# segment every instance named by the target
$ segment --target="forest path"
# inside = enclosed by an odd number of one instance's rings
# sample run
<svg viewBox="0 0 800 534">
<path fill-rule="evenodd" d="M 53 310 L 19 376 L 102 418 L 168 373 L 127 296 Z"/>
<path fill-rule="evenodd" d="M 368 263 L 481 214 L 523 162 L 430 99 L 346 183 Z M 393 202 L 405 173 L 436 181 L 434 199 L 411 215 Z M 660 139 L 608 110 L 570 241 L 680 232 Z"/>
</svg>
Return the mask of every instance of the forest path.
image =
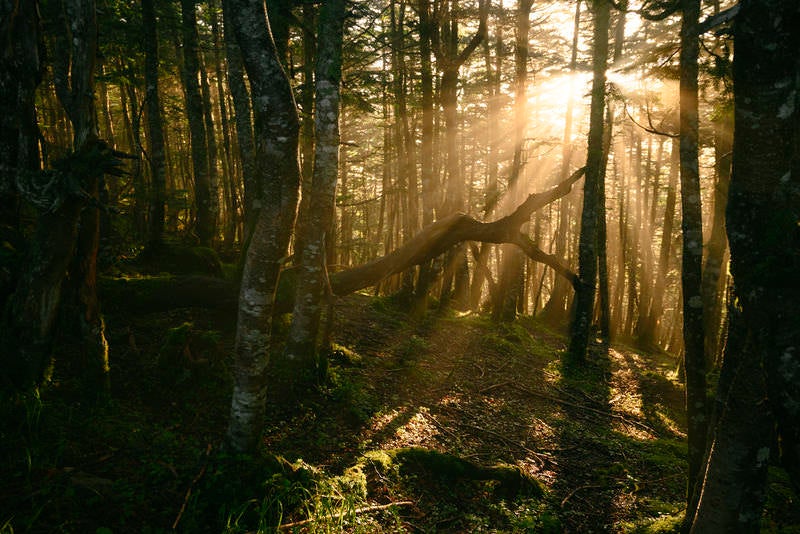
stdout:
<svg viewBox="0 0 800 534">
<path fill-rule="evenodd" d="M 106 317 L 110 348 L 112 400 L 96 406 L 81 399 L 68 377 L 56 376 L 40 397 L 20 398 L 0 408 L 0 459 L 6 487 L 0 490 L 0 532 L 44 532 L 163 532 L 178 522 L 180 532 L 271 532 L 274 525 L 305 521 L 294 532 L 404 533 L 409 532 L 640 532 L 641 524 L 672 523 L 683 506 L 685 479 L 682 391 L 674 376 L 675 359 L 614 346 L 607 355 L 594 350 L 585 364 L 572 368 L 560 364 L 564 339 L 528 317 L 497 325 L 484 316 L 432 311 L 415 322 L 389 298 L 355 294 L 338 301 L 332 331 L 336 345 L 326 385 L 302 389 L 276 372 L 270 382 L 262 454 L 244 459 L 226 454 L 223 445 L 230 404 L 230 367 L 236 316 L 225 309 L 181 308 L 149 313 L 129 313 L 127 300 L 110 309 Z M 505 484 L 491 468 L 500 464 L 516 476 L 520 487 Z M 278 320 L 276 338 L 285 333 L 286 321 Z M 416 467 L 399 463 L 416 457 Z M 276 462 L 273 454 L 292 463 Z"/>
<path fill-rule="evenodd" d="M 547 517 L 557 517 L 564 532 L 613 532 L 640 519 L 675 513 L 681 509 L 685 479 L 682 408 L 683 395 L 674 370 L 676 362 L 667 355 L 643 355 L 627 348 L 613 347 L 606 356 L 595 350 L 584 366 L 572 369 L 562 367 L 558 355 L 564 348 L 564 338 L 527 317 L 510 324 L 495 324 L 483 316 L 433 312 L 417 323 L 395 307 L 391 299 L 354 295 L 337 304 L 334 332 L 340 351 L 331 364 L 334 378 L 328 397 L 338 402 L 302 402 L 287 413 L 278 409 L 271 431 L 266 434 L 267 450 L 327 466 L 333 473 L 348 467 L 369 451 L 419 447 L 444 452 L 482 465 L 509 464 L 550 487 L 546 504 L 503 503 L 529 522 L 517 524 L 493 510 L 500 504 L 485 491 L 461 489 L 445 491 L 435 483 L 410 487 L 386 483 L 381 497 L 415 502 L 405 527 L 416 532 L 469 532 L 483 529 L 546 531 Z M 272 402 L 278 407 L 287 393 L 277 387 Z"/>
</svg>

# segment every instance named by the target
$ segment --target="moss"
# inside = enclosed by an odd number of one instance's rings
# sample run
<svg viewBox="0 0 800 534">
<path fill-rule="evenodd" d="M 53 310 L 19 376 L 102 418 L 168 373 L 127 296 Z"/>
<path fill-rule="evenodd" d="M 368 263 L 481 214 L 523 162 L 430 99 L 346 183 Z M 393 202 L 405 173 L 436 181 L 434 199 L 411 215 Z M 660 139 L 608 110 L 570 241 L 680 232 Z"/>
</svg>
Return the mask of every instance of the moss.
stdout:
<svg viewBox="0 0 800 534">
<path fill-rule="evenodd" d="M 362 364 L 363 359 L 361 355 L 349 347 L 335 343 L 333 343 L 329 357 L 331 363 L 342 365 L 350 365 L 354 366 Z"/>
<path fill-rule="evenodd" d="M 671 515 L 663 515 L 653 519 L 647 519 L 631 523 L 625 523 L 621 525 L 622 531 L 631 534 L 676 534 L 681 532 L 681 527 L 683 519 L 683 513 Z"/>
<path fill-rule="evenodd" d="M 140 253 L 133 263 L 141 272 L 150 273 L 156 273 L 167 272 L 175 274 L 204 274 L 219 277 L 223 276 L 222 262 L 216 252 L 211 248 L 178 244 L 166 244 L 153 248 L 147 248 Z"/>
<path fill-rule="evenodd" d="M 396 469 L 402 476 L 418 476 L 423 475 L 449 483 L 464 481 L 497 481 L 495 493 L 504 498 L 512 499 L 519 495 L 541 498 L 544 492 L 542 484 L 536 480 L 527 476 L 516 466 L 501 464 L 490 467 L 481 466 L 452 454 L 421 448 L 411 447 L 386 451 L 377 456 L 373 456 L 369 459 L 384 468 Z"/>
</svg>

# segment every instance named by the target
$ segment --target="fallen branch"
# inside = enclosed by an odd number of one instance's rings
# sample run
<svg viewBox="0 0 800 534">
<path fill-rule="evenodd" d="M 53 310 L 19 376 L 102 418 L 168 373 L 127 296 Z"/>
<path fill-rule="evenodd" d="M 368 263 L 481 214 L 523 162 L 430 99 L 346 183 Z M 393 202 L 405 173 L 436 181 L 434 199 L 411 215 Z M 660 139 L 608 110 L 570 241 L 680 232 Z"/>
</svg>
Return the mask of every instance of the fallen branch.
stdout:
<svg viewBox="0 0 800 534">
<path fill-rule="evenodd" d="M 382 510 L 397 506 L 407 506 L 415 504 L 411 501 L 399 501 L 381 505 L 375 505 L 363 507 L 355 509 L 352 513 L 356 515 L 363 513 Z M 310 524 L 322 518 L 316 517 L 312 517 L 307 519 L 290 523 L 283 524 L 278 526 L 278 530 L 285 530 Z M 326 515 L 323 519 L 329 519 L 340 518 L 351 512 L 344 511 L 331 515 Z"/>
<path fill-rule="evenodd" d="M 561 507 L 563 508 L 567 501 L 575 495 L 579 490 L 586 489 L 601 489 L 605 487 L 601 485 L 584 485 L 576 488 L 571 491 L 561 502 Z"/>
<path fill-rule="evenodd" d="M 186 491 L 184 499 L 176 518 L 173 523 L 172 530 L 176 530 L 179 523 L 185 510 L 192 492 L 193 487 L 204 475 L 206 471 L 210 454 L 213 446 L 209 443 L 207 446 L 205 453 L 205 458 L 202 467 L 196 476 L 194 477 Z"/>
<path fill-rule="evenodd" d="M 527 447 L 521 443 L 512 440 L 500 433 L 492 430 L 468 423 L 460 422 L 459 425 L 492 435 L 505 443 L 519 448 L 529 454 L 538 461 L 540 466 L 544 466 L 546 462 L 555 463 L 552 459 Z"/>
</svg>

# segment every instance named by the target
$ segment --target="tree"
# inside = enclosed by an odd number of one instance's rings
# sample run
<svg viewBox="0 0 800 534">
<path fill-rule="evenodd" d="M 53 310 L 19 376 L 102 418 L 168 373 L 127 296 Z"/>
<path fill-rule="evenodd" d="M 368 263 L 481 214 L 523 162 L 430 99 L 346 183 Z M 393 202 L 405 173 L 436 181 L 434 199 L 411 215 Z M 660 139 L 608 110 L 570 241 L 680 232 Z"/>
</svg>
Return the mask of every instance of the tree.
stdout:
<svg viewBox="0 0 800 534">
<path fill-rule="evenodd" d="M 196 233 L 201 245 L 210 246 L 214 237 L 216 222 L 212 198 L 212 186 L 209 168 L 207 134 L 204 118 L 204 107 L 198 77 L 200 70 L 200 63 L 195 5 L 196 0 L 181 0 L 183 48 L 183 71 L 186 106 L 186 112 L 189 123 L 195 198 L 196 220 Z"/>
<path fill-rule="evenodd" d="M 317 343 L 321 311 L 320 306 L 323 297 L 328 291 L 328 280 L 326 256 L 326 243 L 334 238 L 333 225 L 336 186 L 339 167 L 339 119 L 342 45 L 345 8 L 345 0 L 329 0 L 323 5 L 319 15 L 319 25 L 316 70 L 315 76 L 316 92 L 315 137 L 316 141 L 308 225 L 305 232 L 304 247 L 298 277 L 294 310 L 285 355 L 288 365 L 298 368 L 301 374 L 313 371 L 316 365 Z"/>
<path fill-rule="evenodd" d="M 162 243 L 165 219 L 166 177 L 163 126 L 161 106 L 159 92 L 159 66 L 157 25 L 153 0 L 142 0 L 142 23 L 145 33 L 143 41 L 145 56 L 145 79 L 149 151 L 149 161 L 151 173 L 151 196 L 149 200 L 148 237 L 148 244 L 152 247 L 157 247 Z"/>
<path fill-rule="evenodd" d="M 608 36 L 610 13 L 609 3 L 605 0 L 595 0 L 592 4 L 594 19 L 593 42 L 593 75 L 587 161 L 582 214 L 579 253 L 579 269 L 580 283 L 577 288 L 574 316 L 572 321 L 568 353 L 571 358 L 578 361 L 584 359 L 588 347 L 594 309 L 598 259 L 597 253 L 598 201 L 598 184 L 603 162 L 603 134 L 606 74 L 608 55 Z"/>
<path fill-rule="evenodd" d="M 296 215 L 300 173 L 298 160 L 299 120 L 294 99 L 288 79 L 282 67 L 271 33 L 264 4 L 258 0 L 226 0 L 227 8 L 251 86 L 254 121 L 255 159 L 253 183 L 260 189 L 262 195 L 259 199 L 261 207 L 245 257 L 240 292 L 234 368 L 234 383 L 228 439 L 233 450 L 253 450 L 258 442 L 265 410 L 267 380 L 266 373 L 270 343 L 270 329 L 274 296 Z"/>
<path fill-rule="evenodd" d="M 706 382 L 702 287 L 702 265 L 703 253 L 702 214 L 699 171 L 698 68 L 700 0 L 682 0 L 682 10 L 679 95 L 680 171 L 682 227 L 682 264 L 681 277 L 683 318 L 684 366 L 686 381 L 686 401 L 688 424 L 687 430 L 689 454 L 688 491 L 687 502 L 693 502 L 704 453 L 707 429 Z"/>
<path fill-rule="evenodd" d="M 242 240 L 243 244 L 247 242 L 254 226 L 260 206 L 258 200 L 261 196 L 260 185 L 255 182 L 255 171 L 253 129 L 251 113 L 250 96 L 244 77 L 244 69 L 241 51 L 236 40 L 231 22 L 232 16 L 228 2 L 223 2 L 223 25 L 226 57 L 228 85 L 234 110 L 234 118 L 239 159 L 241 166 L 244 194 L 243 204 L 245 235 Z"/>
<path fill-rule="evenodd" d="M 25 173 L 19 183 L 27 200 L 40 210 L 35 229 L 16 289 L 6 305 L 0 338 L 7 349 L 5 356 L 9 379 L 13 387 L 23 389 L 38 385 L 47 379 L 51 367 L 55 326 L 60 316 L 64 324 L 63 331 L 78 338 L 79 351 L 76 361 L 69 362 L 93 392 L 107 388 L 108 356 L 96 288 L 99 217 L 98 213 L 100 180 L 104 173 L 119 174 L 119 161 L 113 151 L 97 137 L 94 102 L 94 71 L 97 49 L 97 24 L 95 3 L 65 0 L 60 5 L 48 4 L 62 13 L 52 18 L 55 56 L 53 68 L 55 90 L 72 126 L 73 136 L 73 152 L 59 161 L 51 171 Z M 20 22 L 37 31 L 36 14 L 24 8 Z M 38 43 L 35 33 L 29 44 Z M 29 49 L 28 58 L 38 58 Z"/>
<path fill-rule="evenodd" d="M 733 163 L 727 212 L 727 231 L 731 252 L 731 267 L 736 297 L 717 395 L 715 424 L 695 514 L 690 508 L 691 532 L 756 532 L 760 529 L 761 512 L 765 497 L 766 470 L 773 453 L 778 453 L 796 486 L 800 470 L 800 324 L 797 320 L 800 291 L 795 275 L 800 265 L 800 114 L 797 87 L 800 65 L 797 55 L 800 39 L 796 29 L 800 21 L 800 4 L 781 0 L 743 0 L 734 24 L 735 57 L 732 69 L 735 89 Z M 774 422 L 780 437 L 780 451 L 771 449 Z"/>
<path fill-rule="evenodd" d="M 0 165 L 0 225 L 17 226 L 19 198 L 16 180 L 20 170 L 34 171 L 39 169 L 39 153 L 37 145 L 38 132 L 34 100 L 36 88 L 41 80 L 39 49 L 40 30 L 36 2 L 24 2 L 21 6 L 9 1 L 0 4 L 0 34 L 7 45 L 0 56 L 0 90 L 3 96 L 0 100 Z"/>
<path fill-rule="evenodd" d="M 523 163 L 527 110 L 528 56 L 530 21 L 530 12 L 533 4 L 532 0 L 518 0 L 515 38 L 515 99 L 514 108 L 515 112 L 514 129 L 514 151 L 507 191 L 513 198 L 517 196 L 520 176 L 523 170 Z M 502 263 L 493 310 L 493 318 L 511 322 L 516 316 L 518 301 L 521 297 L 524 280 L 524 261 L 519 251 L 515 247 L 503 246 L 502 251 Z"/>
</svg>

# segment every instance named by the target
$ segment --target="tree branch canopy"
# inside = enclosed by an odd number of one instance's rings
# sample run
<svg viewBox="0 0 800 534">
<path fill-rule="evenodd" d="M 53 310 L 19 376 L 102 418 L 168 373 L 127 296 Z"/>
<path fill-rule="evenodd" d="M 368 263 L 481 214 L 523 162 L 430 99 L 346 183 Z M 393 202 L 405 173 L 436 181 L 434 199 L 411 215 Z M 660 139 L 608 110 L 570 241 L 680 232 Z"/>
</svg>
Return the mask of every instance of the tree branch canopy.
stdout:
<svg viewBox="0 0 800 534">
<path fill-rule="evenodd" d="M 530 195 L 514 212 L 493 222 L 481 222 L 463 213 L 454 213 L 429 225 L 402 246 L 387 255 L 362 265 L 333 274 L 330 278 L 332 293 L 342 296 L 376 284 L 387 277 L 423 263 L 440 255 L 456 244 L 466 241 L 476 241 L 492 243 L 510 243 L 519 246 L 532 260 L 544 263 L 569 280 L 575 286 L 578 276 L 558 259 L 545 253 L 518 231 L 520 226 L 529 220 L 533 212 L 568 194 L 575 182 L 583 176 L 585 168 L 580 168 L 568 178 L 546 192 Z"/>
</svg>

